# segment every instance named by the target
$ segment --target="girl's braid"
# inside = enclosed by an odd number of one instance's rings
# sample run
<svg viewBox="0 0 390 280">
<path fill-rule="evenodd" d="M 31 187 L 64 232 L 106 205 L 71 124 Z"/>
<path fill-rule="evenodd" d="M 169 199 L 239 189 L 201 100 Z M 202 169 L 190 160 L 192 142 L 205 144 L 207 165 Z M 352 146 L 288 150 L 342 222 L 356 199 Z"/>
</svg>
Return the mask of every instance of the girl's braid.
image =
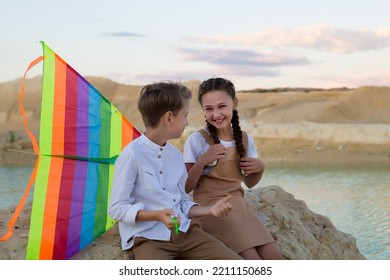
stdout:
<svg viewBox="0 0 390 280">
<path fill-rule="evenodd" d="M 239 119 L 238 112 L 237 110 L 233 110 L 233 116 L 231 121 L 233 130 L 233 135 L 234 137 L 237 150 L 240 156 L 240 158 L 242 158 L 246 157 L 246 154 L 245 147 L 244 147 L 242 139 L 243 139 L 243 134 L 241 128 L 239 124 Z"/>
<path fill-rule="evenodd" d="M 219 144 L 220 142 L 220 140 L 218 136 L 217 135 L 216 131 L 216 127 L 211 124 L 206 120 L 206 124 L 209 132 L 210 132 L 210 136 L 212 137 L 214 144 Z"/>
</svg>

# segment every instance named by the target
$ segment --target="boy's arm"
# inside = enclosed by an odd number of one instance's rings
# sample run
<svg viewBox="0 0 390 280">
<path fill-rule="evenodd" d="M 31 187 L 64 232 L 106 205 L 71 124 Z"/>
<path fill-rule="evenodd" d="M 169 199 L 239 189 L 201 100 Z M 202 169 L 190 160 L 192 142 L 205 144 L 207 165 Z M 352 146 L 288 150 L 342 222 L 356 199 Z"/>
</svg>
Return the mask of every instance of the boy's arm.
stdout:
<svg viewBox="0 0 390 280">
<path fill-rule="evenodd" d="M 163 223 L 169 229 L 173 229 L 175 228 L 175 224 L 172 218 L 174 214 L 173 210 L 167 209 L 162 209 L 164 210 L 160 210 L 152 211 L 142 210 L 138 211 L 138 212 L 135 219 L 136 222 L 149 221 L 159 221 Z"/>
<path fill-rule="evenodd" d="M 137 176 L 137 172 L 135 158 L 131 151 L 123 151 L 117 159 L 114 167 L 115 169 L 109 208 L 108 212 L 111 218 L 118 221 L 126 223 L 134 223 L 137 212 L 145 208 L 144 207 L 143 203 L 136 201 L 133 196 L 133 193 Z"/>
<path fill-rule="evenodd" d="M 142 210 L 138 211 L 138 212 L 135 219 L 136 222 L 149 221 L 160 221 L 163 219 L 164 215 L 169 215 L 170 217 L 172 211 L 166 209 L 164 210 L 158 211 L 152 211 Z M 167 210 L 169 213 L 165 213 L 165 210 Z"/>
<path fill-rule="evenodd" d="M 212 215 L 216 217 L 223 217 L 227 215 L 228 215 L 231 210 L 232 206 L 230 203 L 231 196 L 230 195 L 218 201 L 213 205 L 209 206 L 202 206 L 196 205 L 191 208 L 189 212 L 189 218 L 194 218 L 208 215 Z"/>
</svg>

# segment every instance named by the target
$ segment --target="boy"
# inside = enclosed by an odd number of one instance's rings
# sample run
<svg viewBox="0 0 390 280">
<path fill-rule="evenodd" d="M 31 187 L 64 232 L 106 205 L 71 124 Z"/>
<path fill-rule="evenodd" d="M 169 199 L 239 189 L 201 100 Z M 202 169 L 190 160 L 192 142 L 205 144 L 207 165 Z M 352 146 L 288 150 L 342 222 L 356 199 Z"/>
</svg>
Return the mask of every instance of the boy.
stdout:
<svg viewBox="0 0 390 280">
<path fill-rule="evenodd" d="M 115 172 L 109 210 L 109 215 L 119 222 L 122 250 L 133 248 L 135 259 L 242 259 L 221 242 L 203 231 L 196 225 L 191 223 L 191 218 L 209 215 L 217 217 L 222 217 L 228 214 L 231 208 L 229 201 L 230 197 L 226 197 L 209 207 L 200 206 L 190 200 L 184 189 L 187 177 L 184 161 L 180 151 L 166 142 L 170 139 L 180 138 L 185 127 L 188 123 L 187 118 L 191 96 L 189 89 L 177 83 L 163 82 L 145 86 L 142 90 L 138 102 L 138 108 L 142 116 L 146 129 L 144 133 L 125 147 L 115 163 Z"/>
</svg>

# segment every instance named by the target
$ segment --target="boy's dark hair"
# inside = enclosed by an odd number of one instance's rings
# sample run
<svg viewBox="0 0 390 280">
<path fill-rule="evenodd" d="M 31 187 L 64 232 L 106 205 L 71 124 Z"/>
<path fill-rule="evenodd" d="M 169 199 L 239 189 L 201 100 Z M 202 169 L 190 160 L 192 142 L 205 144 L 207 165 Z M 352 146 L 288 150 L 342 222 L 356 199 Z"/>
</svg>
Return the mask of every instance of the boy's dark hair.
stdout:
<svg viewBox="0 0 390 280">
<path fill-rule="evenodd" d="M 178 112 L 182 109 L 185 101 L 191 99 L 191 91 L 185 86 L 179 83 L 169 82 L 159 82 L 144 86 L 141 90 L 140 95 L 138 102 L 138 109 L 142 116 L 145 126 L 153 128 L 157 127 L 158 123 L 160 119 L 166 112 L 170 111 L 176 116 Z"/>
<path fill-rule="evenodd" d="M 233 100 L 236 98 L 236 93 L 235 88 L 232 82 L 226 79 L 217 77 L 219 78 L 211 78 L 203 82 L 199 85 L 198 98 L 199 103 L 202 105 L 202 97 L 209 92 L 221 90 L 226 92 Z M 233 110 L 233 116 L 231 121 L 232 125 L 234 138 L 236 145 L 237 150 L 241 158 L 245 157 L 246 155 L 245 147 L 244 147 L 242 139 L 242 132 L 241 128 L 239 124 L 239 118 L 237 110 Z M 215 144 L 219 144 L 220 141 L 216 133 L 216 128 L 206 120 L 206 124 L 212 138 Z"/>
</svg>

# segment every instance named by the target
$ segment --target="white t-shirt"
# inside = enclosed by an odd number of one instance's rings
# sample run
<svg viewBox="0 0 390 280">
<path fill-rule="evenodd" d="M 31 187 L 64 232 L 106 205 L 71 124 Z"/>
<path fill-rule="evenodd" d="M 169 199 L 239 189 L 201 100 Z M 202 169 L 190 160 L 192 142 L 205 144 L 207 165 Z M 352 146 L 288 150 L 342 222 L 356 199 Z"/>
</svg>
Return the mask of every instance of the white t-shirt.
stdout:
<svg viewBox="0 0 390 280">
<path fill-rule="evenodd" d="M 209 145 L 206 141 L 202 134 L 198 130 L 190 135 L 188 137 L 185 143 L 184 148 L 183 154 L 185 163 L 195 163 L 200 156 L 206 152 L 209 147 Z M 252 137 L 248 133 L 248 138 L 247 157 L 258 158 L 257 150 Z M 230 141 L 226 141 L 220 140 L 222 144 L 226 147 L 235 147 L 235 140 Z"/>
</svg>

